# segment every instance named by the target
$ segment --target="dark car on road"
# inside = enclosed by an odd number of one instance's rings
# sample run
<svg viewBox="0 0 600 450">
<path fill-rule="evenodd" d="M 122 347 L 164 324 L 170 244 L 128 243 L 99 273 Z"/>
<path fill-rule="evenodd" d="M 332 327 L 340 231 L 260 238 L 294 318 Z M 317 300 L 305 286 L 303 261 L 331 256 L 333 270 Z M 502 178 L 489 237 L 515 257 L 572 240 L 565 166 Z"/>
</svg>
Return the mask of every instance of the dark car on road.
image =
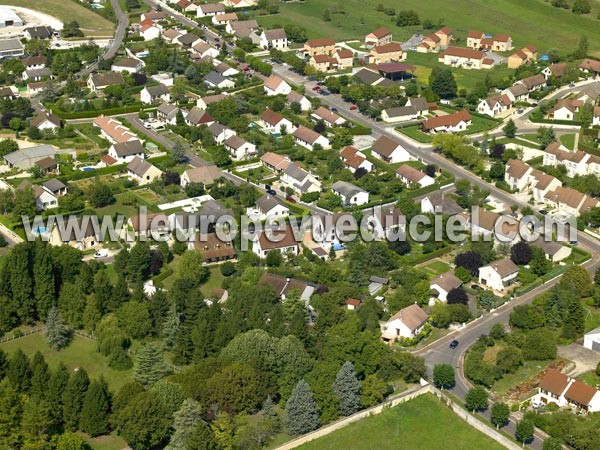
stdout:
<svg viewBox="0 0 600 450">
<path fill-rule="evenodd" d="M 451 341 L 451 342 L 449 346 L 451 349 L 455 349 L 459 344 L 459 341 L 458 340 L 455 340 Z"/>
</svg>

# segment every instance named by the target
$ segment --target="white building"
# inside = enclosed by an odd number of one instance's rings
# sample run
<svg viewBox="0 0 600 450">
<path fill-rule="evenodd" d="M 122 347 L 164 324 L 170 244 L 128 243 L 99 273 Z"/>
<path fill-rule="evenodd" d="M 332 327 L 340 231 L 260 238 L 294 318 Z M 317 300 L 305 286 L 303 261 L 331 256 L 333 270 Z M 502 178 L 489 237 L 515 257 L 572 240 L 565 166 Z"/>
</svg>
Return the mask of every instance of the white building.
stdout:
<svg viewBox="0 0 600 450">
<path fill-rule="evenodd" d="M 430 281 L 431 297 L 436 300 L 447 302 L 447 297 L 448 293 L 454 289 L 458 289 L 462 286 L 463 282 L 455 276 L 453 272 L 449 271 L 434 278 Z"/>
<path fill-rule="evenodd" d="M 428 316 L 426 312 L 415 303 L 399 311 L 395 314 L 387 321 L 381 323 L 381 334 L 383 340 L 391 343 L 400 338 L 415 338 L 422 330 L 427 322 Z"/>
<path fill-rule="evenodd" d="M 275 197 L 269 194 L 266 194 L 257 200 L 256 201 L 256 206 L 247 208 L 247 215 L 253 220 L 261 220 L 261 221 L 269 219 L 281 219 L 289 216 L 289 208 L 283 204 Z"/>
<path fill-rule="evenodd" d="M 340 152 L 340 158 L 347 169 L 354 173 L 359 169 L 363 169 L 368 172 L 369 172 L 373 169 L 374 165 L 367 159 L 365 155 L 353 146 L 345 146 Z"/>
<path fill-rule="evenodd" d="M 535 405 L 546 405 L 550 403 L 554 403 L 561 407 L 568 407 L 585 412 L 596 412 L 600 411 L 600 392 L 596 389 L 580 381 L 569 377 L 561 373 L 554 369 L 548 369 L 544 377 L 541 381 L 538 387 L 538 393 L 532 397 L 532 403 Z"/>
<path fill-rule="evenodd" d="M 145 86 L 140 93 L 140 100 L 145 104 L 150 104 L 160 102 L 170 102 L 170 93 L 167 87 L 163 84 L 159 84 L 154 86 Z"/>
<path fill-rule="evenodd" d="M 479 268 L 479 283 L 492 289 L 499 292 L 502 291 L 517 281 L 518 277 L 518 266 L 508 258 L 504 258 L 504 259 L 496 261 L 487 266 Z"/>
<path fill-rule="evenodd" d="M 584 335 L 584 347 L 596 351 L 600 351 L 600 326 L 590 331 Z"/>
<path fill-rule="evenodd" d="M 369 202 L 369 193 L 365 191 L 357 186 L 347 182 L 343 181 L 337 181 L 331 186 L 332 192 L 340 197 L 342 201 L 345 206 L 359 206 L 365 204 Z"/>
<path fill-rule="evenodd" d="M 271 75 L 264 83 L 264 90 L 267 96 L 284 95 L 288 95 L 292 90 L 291 86 L 281 78 L 275 75 Z"/>
<path fill-rule="evenodd" d="M 410 153 L 399 143 L 385 136 L 381 136 L 372 146 L 371 151 L 372 156 L 378 159 L 390 164 L 408 161 L 411 157 Z"/>
<path fill-rule="evenodd" d="M 263 130 L 272 134 L 288 134 L 293 133 L 296 129 L 292 122 L 285 118 L 280 114 L 271 110 L 267 109 L 261 115 L 258 124 Z"/>
<path fill-rule="evenodd" d="M 114 144 L 109 148 L 108 155 L 117 160 L 117 163 L 120 164 L 129 163 L 136 157 L 143 159 L 145 158 L 144 148 L 139 140 L 135 140 L 122 143 L 118 143 Z"/>
<path fill-rule="evenodd" d="M 280 28 L 279 29 L 263 30 L 260 36 L 260 41 L 259 46 L 264 49 L 268 49 L 273 48 L 284 51 L 288 49 L 288 41 L 287 36 L 284 29 Z"/>
<path fill-rule="evenodd" d="M 266 258 L 269 252 L 274 251 L 279 251 L 284 257 L 288 254 L 297 255 L 300 248 L 294 236 L 294 233 L 289 225 L 282 230 L 272 230 L 270 233 L 273 239 L 270 239 L 266 231 L 261 231 L 257 239 L 253 243 L 252 251 L 261 258 Z"/>
<path fill-rule="evenodd" d="M 255 156 L 257 152 L 256 151 L 256 147 L 255 145 L 236 135 L 234 135 L 227 138 L 223 143 L 225 148 L 230 154 L 232 158 L 237 161 Z"/>
<path fill-rule="evenodd" d="M 293 133 L 294 138 L 296 143 L 310 150 L 314 149 L 316 145 L 320 145 L 322 149 L 326 149 L 330 148 L 330 143 L 328 139 L 324 136 L 302 125 L 300 125 Z"/>
</svg>

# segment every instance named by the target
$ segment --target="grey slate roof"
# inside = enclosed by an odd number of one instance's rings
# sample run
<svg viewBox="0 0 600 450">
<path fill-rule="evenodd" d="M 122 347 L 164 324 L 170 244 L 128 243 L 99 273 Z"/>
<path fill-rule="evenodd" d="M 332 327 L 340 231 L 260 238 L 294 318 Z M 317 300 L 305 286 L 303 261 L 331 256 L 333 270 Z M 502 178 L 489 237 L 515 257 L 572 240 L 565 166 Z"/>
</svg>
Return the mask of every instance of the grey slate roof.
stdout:
<svg viewBox="0 0 600 450">
<path fill-rule="evenodd" d="M 300 182 L 304 180 L 308 174 L 305 170 L 295 164 L 291 163 L 285 170 L 284 173 L 294 179 Z"/>
<path fill-rule="evenodd" d="M 268 194 L 266 194 L 260 198 L 256 202 L 256 206 L 264 213 L 266 213 L 275 207 L 281 204 L 277 198 L 272 196 Z"/>
<path fill-rule="evenodd" d="M 144 175 L 153 165 L 141 158 L 136 156 L 132 160 L 127 166 L 127 170 L 132 172 L 140 177 Z"/>
<path fill-rule="evenodd" d="M 138 140 L 134 140 L 122 143 L 114 144 L 115 151 L 119 157 L 124 157 L 144 153 L 144 150 L 140 141 Z"/>
<path fill-rule="evenodd" d="M 66 185 L 59 180 L 55 178 L 51 178 L 53 179 L 48 180 L 43 183 L 42 182 L 43 187 L 54 193 L 62 189 L 66 189 Z"/>
<path fill-rule="evenodd" d="M 224 81 L 228 80 L 229 79 L 216 72 L 217 71 L 213 71 L 205 75 L 204 79 L 205 83 L 210 84 L 214 86 L 218 86 Z"/>
<path fill-rule="evenodd" d="M 333 191 L 338 192 L 342 195 L 347 198 L 351 197 L 358 193 L 366 191 L 351 183 L 343 181 L 336 181 L 331 187 Z"/>
<path fill-rule="evenodd" d="M 21 149 L 11 153 L 4 155 L 4 159 L 9 163 L 14 165 L 19 163 L 27 159 L 34 158 L 45 158 L 43 157 L 53 156 L 55 152 L 52 146 L 47 144 L 39 145 L 38 146 Z"/>
<path fill-rule="evenodd" d="M 147 86 L 146 89 L 151 96 L 154 97 L 158 97 L 160 96 L 169 94 L 169 91 L 167 87 L 163 84 L 157 84 L 159 85 L 151 86 Z"/>
</svg>

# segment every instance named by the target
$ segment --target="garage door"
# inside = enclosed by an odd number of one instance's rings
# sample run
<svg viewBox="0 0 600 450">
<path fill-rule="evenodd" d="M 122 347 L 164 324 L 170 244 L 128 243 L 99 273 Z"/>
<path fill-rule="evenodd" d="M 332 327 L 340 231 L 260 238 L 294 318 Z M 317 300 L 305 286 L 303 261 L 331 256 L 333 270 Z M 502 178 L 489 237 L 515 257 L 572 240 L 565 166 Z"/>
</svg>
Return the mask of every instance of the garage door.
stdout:
<svg viewBox="0 0 600 450">
<path fill-rule="evenodd" d="M 600 342 L 598 341 L 592 341 L 592 350 L 594 350 L 600 352 Z"/>
</svg>

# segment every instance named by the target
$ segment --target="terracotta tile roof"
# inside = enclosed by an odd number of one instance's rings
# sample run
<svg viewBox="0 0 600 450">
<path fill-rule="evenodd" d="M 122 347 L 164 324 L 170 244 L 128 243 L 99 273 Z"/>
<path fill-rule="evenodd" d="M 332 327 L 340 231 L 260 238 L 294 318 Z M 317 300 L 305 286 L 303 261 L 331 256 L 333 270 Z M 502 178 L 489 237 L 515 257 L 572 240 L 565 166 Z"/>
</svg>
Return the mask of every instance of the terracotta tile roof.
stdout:
<svg viewBox="0 0 600 450">
<path fill-rule="evenodd" d="M 483 51 L 475 50 L 469 48 L 455 47 L 449 47 L 443 52 L 447 56 L 465 58 L 473 59 L 477 60 L 481 60 L 485 57 L 485 53 Z"/>
<path fill-rule="evenodd" d="M 353 58 L 354 55 L 352 51 L 347 49 L 337 49 L 336 51 L 336 55 L 341 59 L 346 59 Z"/>
<path fill-rule="evenodd" d="M 448 27 L 443 27 L 436 31 L 436 34 L 441 34 L 449 36 L 452 35 L 452 29 Z"/>
<path fill-rule="evenodd" d="M 314 39 L 306 41 L 305 45 L 312 48 L 320 47 L 333 46 L 335 45 L 335 40 L 332 38 L 317 38 L 319 39 Z"/>
<path fill-rule="evenodd" d="M 415 183 L 419 181 L 426 176 L 426 174 L 415 168 L 407 164 L 404 164 L 397 168 L 395 172 L 401 177 L 406 179 L 410 182 L 415 182 Z"/>
<path fill-rule="evenodd" d="M 259 237 L 258 242 L 262 250 L 267 250 L 280 249 L 288 247 L 297 246 L 298 244 L 295 239 L 293 232 L 288 223 L 285 228 L 281 230 L 272 230 L 270 234 L 274 237 L 273 241 L 268 238 L 266 231 L 262 231 Z"/>
<path fill-rule="evenodd" d="M 371 49 L 371 52 L 382 54 L 389 53 L 402 52 L 402 48 L 400 43 L 390 43 L 388 44 L 383 45 L 379 46 L 376 46 Z"/>
<path fill-rule="evenodd" d="M 340 118 L 341 120 L 341 116 L 322 106 L 321 106 L 311 114 L 321 119 L 332 124 L 335 124 Z"/>
<path fill-rule="evenodd" d="M 553 394 L 559 397 L 564 391 L 568 385 L 569 381 L 568 377 L 558 371 L 554 369 L 548 369 L 544 377 L 539 384 L 539 388 L 545 391 Z"/>
<path fill-rule="evenodd" d="M 357 299 L 353 298 L 349 298 L 346 300 L 346 304 L 349 305 L 350 305 L 357 309 L 361 304 L 361 301 Z"/>
<path fill-rule="evenodd" d="M 340 152 L 340 156 L 345 159 L 346 159 L 355 155 L 358 151 L 359 150 L 352 146 L 345 146 Z"/>
<path fill-rule="evenodd" d="M 468 39 L 469 38 L 473 38 L 480 39 L 484 37 L 484 33 L 480 31 L 476 30 L 469 30 L 467 34 Z"/>
<path fill-rule="evenodd" d="M 137 136 L 133 133 L 126 127 L 120 122 L 112 118 L 104 116 L 99 116 L 93 119 L 93 123 L 97 126 L 112 138 L 115 142 L 119 143 L 123 143 L 133 139 L 137 139 Z"/>
<path fill-rule="evenodd" d="M 280 155 L 272 152 L 268 152 L 261 156 L 260 160 L 267 165 L 275 167 L 278 170 L 285 170 L 291 163 L 291 161 L 287 155 Z"/>
<path fill-rule="evenodd" d="M 422 126 L 427 130 L 438 129 L 436 128 L 455 126 L 462 121 L 467 122 L 471 121 L 471 117 L 470 113 L 466 110 L 462 110 L 451 114 L 440 116 L 434 117 L 427 120 L 423 122 Z"/>
<path fill-rule="evenodd" d="M 386 36 L 390 34 L 389 30 L 387 28 L 383 27 L 375 30 L 368 34 L 371 35 L 372 35 L 379 39 Z"/>
<path fill-rule="evenodd" d="M 594 72 L 600 73 L 600 61 L 593 60 L 588 58 L 585 58 L 579 66 L 580 69 L 593 71 Z"/>
<path fill-rule="evenodd" d="M 280 123 L 284 118 L 282 115 L 274 111 L 267 109 L 261 115 L 261 120 L 262 120 L 272 126 L 274 126 Z"/>
<path fill-rule="evenodd" d="M 598 391 L 594 388 L 576 379 L 570 386 L 564 395 L 566 399 L 570 401 L 581 405 L 588 406 L 595 395 Z"/>
<path fill-rule="evenodd" d="M 279 77 L 275 75 L 271 75 L 264 83 L 264 86 L 274 91 L 285 81 Z"/>
<path fill-rule="evenodd" d="M 493 40 L 497 42 L 501 42 L 506 43 L 510 41 L 511 39 L 512 38 L 508 35 L 504 34 L 496 34 L 495 36 L 494 34 Z"/>
<path fill-rule="evenodd" d="M 221 240 L 216 233 L 206 233 L 204 236 L 200 235 L 194 241 L 194 245 L 195 249 L 200 251 L 201 255 L 204 260 L 209 260 L 219 258 L 230 258 L 235 256 L 236 252 L 231 238 L 229 235 L 225 240 Z"/>
</svg>

